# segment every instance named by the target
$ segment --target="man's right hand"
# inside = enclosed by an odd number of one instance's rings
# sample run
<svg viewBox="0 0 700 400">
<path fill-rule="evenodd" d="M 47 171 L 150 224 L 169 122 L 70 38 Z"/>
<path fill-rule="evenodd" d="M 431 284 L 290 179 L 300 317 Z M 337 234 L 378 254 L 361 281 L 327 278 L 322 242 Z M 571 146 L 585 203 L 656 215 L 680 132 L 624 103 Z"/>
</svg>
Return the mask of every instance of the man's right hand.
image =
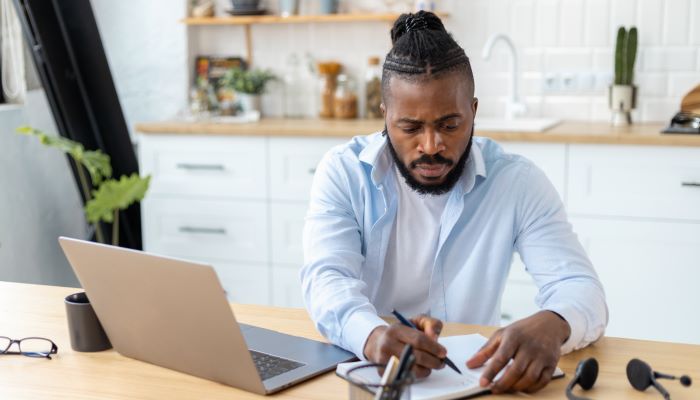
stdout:
<svg viewBox="0 0 700 400">
<path fill-rule="evenodd" d="M 444 367 L 443 359 L 448 355 L 446 349 L 436 341 L 442 328 L 442 321 L 425 316 L 419 316 L 410 320 L 421 330 L 413 329 L 400 324 L 395 324 L 388 326 L 379 326 L 370 333 L 364 348 L 364 354 L 367 359 L 376 363 L 385 364 L 392 355 L 400 356 L 406 344 L 410 344 L 413 348 L 416 361 L 413 371 L 417 378 L 422 378 L 428 376 L 432 369 L 440 369 Z"/>
</svg>

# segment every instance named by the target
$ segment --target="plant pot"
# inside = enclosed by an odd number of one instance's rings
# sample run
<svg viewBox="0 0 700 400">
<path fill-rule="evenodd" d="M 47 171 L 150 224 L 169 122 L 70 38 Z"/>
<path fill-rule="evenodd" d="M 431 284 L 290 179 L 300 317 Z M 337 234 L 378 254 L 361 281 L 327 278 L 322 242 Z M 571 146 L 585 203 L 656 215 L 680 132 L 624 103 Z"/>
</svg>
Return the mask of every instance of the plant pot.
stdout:
<svg viewBox="0 0 700 400">
<path fill-rule="evenodd" d="M 612 124 L 616 126 L 632 125 L 631 112 L 636 106 L 637 87 L 633 85 L 611 85 L 609 88 L 609 106 L 612 112 Z"/>
<path fill-rule="evenodd" d="M 69 334 L 72 349 L 81 352 L 95 352 L 110 349 L 112 346 L 85 292 L 79 292 L 65 297 L 65 303 Z"/>
<path fill-rule="evenodd" d="M 286 17 L 298 14 L 299 4 L 299 0 L 279 0 L 280 14 L 281 16 Z"/>
<path fill-rule="evenodd" d="M 260 112 L 262 114 L 262 95 L 247 94 L 243 93 L 238 93 L 237 95 L 241 108 L 242 114 L 249 114 L 254 111 Z"/>
<path fill-rule="evenodd" d="M 319 7 L 319 13 L 322 14 L 334 14 L 338 12 L 338 6 L 339 0 L 320 0 Z"/>
</svg>

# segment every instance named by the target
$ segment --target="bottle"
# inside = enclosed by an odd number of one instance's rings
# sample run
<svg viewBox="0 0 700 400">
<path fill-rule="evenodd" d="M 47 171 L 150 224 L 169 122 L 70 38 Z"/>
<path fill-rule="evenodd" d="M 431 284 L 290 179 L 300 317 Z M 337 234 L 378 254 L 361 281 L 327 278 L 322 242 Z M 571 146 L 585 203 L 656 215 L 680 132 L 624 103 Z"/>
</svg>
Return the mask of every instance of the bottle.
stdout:
<svg viewBox="0 0 700 400">
<path fill-rule="evenodd" d="M 358 109 L 357 105 L 358 101 L 355 82 L 347 75 L 341 74 L 337 76 L 337 83 L 333 103 L 333 111 L 335 118 L 346 119 L 350 119 L 357 118 Z"/>
<path fill-rule="evenodd" d="M 318 71 L 320 80 L 319 87 L 320 94 L 319 99 L 319 116 L 322 118 L 333 118 L 334 114 L 334 97 L 336 89 L 336 79 L 340 71 L 341 67 L 340 63 L 334 62 L 322 62 L 318 64 Z"/>
<path fill-rule="evenodd" d="M 365 114 L 367 118 L 381 118 L 382 116 L 380 106 L 382 101 L 381 94 L 381 74 L 382 74 L 379 57 L 369 57 L 365 78 Z"/>
</svg>

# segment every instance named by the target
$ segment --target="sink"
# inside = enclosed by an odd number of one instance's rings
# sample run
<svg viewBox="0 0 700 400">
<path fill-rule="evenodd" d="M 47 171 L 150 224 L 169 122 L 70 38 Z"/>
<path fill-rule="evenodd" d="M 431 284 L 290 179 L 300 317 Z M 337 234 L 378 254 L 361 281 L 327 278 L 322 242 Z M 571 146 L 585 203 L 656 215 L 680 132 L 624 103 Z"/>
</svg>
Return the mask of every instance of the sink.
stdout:
<svg viewBox="0 0 700 400">
<path fill-rule="evenodd" d="M 497 131 L 506 132 L 510 131 L 517 132 L 541 132 L 558 124 L 560 121 L 556 119 L 546 118 L 518 118 L 507 120 L 509 119 L 495 118 L 481 118 L 477 117 L 474 124 L 475 131 Z"/>
</svg>

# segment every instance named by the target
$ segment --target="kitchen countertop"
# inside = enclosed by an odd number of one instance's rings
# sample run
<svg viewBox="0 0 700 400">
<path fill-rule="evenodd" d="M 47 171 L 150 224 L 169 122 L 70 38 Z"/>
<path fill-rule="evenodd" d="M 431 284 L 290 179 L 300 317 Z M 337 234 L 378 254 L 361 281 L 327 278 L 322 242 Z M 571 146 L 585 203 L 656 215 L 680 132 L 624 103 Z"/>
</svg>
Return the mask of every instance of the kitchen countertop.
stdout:
<svg viewBox="0 0 700 400">
<path fill-rule="evenodd" d="M 136 131 L 145 134 L 234 135 L 246 136 L 319 137 L 349 137 L 375 132 L 383 128 L 383 120 L 333 120 L 311 119 L 265 119 L 251 123 L 227 123 L 171 121 L 135 124 Z M 588 122 L 564 121 L 559 124 L 542 132 L 479 131 L 478 125 L 475 129 L 475 134 L 503 142 L 507 141 L 553 143 L 615 144 L 638 145 L 685 146 L 700 146 L 700 135 L 678 134 L 660 134 L 665 124 L 657 123 L 634 124 L 628 127 L 614 127 L 604 122 Z"/>
</svg>

